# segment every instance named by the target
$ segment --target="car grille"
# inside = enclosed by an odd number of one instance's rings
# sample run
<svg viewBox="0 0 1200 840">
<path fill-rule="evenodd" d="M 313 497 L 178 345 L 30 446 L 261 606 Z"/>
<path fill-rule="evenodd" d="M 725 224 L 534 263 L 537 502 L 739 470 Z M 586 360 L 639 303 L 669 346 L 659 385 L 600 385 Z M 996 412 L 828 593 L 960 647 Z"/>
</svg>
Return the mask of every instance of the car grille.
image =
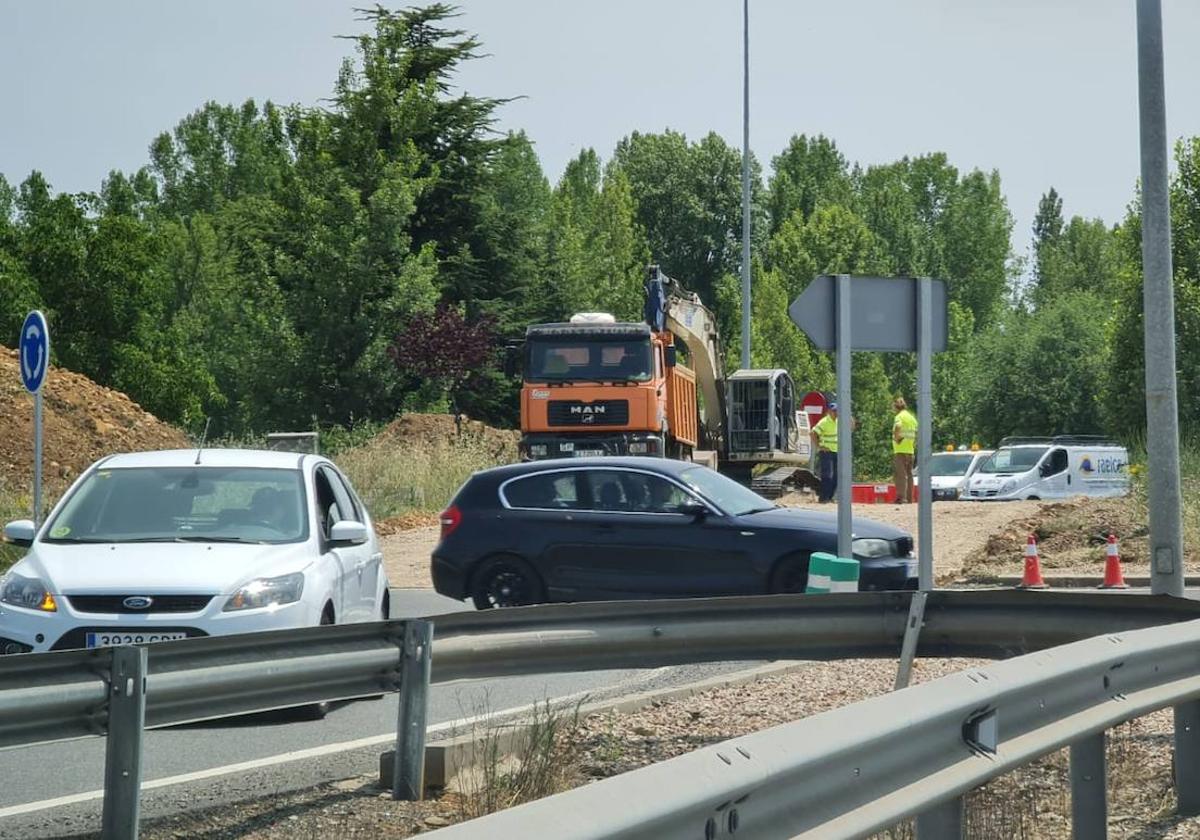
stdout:
<svg viewBox="0 0 1200 840">
<path fill-rule="evenodd" d="M 629 421 L 629 405 L 627 400 L 599 400 L 589 403 L 576 400 L 558 400 L 548 402 L 548 424 L 552 426 L 605 425 L 626 425 Z"/>
<path fill-rule="evenodd" d="M 104 633 L 108 634 L 129 633 L 186 633 L 188 638 L 197 637 L 204 637 L 209 635 L 203 631 L 193 627 L 145 625 L 133 627 L 109 626 L 99 627 L 95 626 L 75 628 L 69 631 L 56 641 L 51 647 L 51 651 L 85 648 L 87 633 Z"/>
<path fill-rule="evenodd" d="M 118 614 L 122 613 L 137 614 L 182 613 L 200 612 L 205 609 L 213 599 L 214 595 L 144 595 L 137 592 L 136 597 L 145 597 L 153 600 L 149 608 L 131 608 L 124 605 L 124 600 L 136 595 L 131 594 L 107 595 L 66 595 L 68 602 L 75 611 L 82 613 Z"/>
</svg>

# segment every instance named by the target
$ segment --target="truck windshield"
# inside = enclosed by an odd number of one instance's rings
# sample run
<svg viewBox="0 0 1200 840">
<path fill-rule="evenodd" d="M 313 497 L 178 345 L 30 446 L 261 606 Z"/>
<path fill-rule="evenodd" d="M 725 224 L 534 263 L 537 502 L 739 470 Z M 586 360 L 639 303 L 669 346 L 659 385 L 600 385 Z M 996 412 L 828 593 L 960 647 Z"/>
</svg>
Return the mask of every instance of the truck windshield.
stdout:
<svg viewBox="0 0 1200 840">
<path fill-rule="evenodd" d="M 1023 447 L 999 449 L 980 466 L 978 473 L 1007 473 L 1026 472 L 1035 466 L 1049 447 L 1040 446 L 1028 446 Z"/>
<path fill-rule="evenodd" d="M 574 381 L 608 382 L 649 381 L 652 374 L 650 339 L 626 339 L 598 338 L 593 340 L 563 337 L 529 339 L 527 343 L 527 361 L 525 380 L 532 382 L 551 382 Z"/>
</svg>

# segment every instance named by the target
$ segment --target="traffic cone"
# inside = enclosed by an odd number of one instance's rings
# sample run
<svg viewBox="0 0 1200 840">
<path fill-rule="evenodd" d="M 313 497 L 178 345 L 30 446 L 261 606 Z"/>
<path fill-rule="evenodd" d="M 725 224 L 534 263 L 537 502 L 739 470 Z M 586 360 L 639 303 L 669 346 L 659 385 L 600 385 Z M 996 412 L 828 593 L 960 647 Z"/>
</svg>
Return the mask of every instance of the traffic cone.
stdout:
<svg viewBox="0 0 1200 840">
<path fill-rule="evenodd" d="M 1044 589 L 1049 587 L 1042 578 L 1036 538 L 1032 533 L 1028 538 L 1025 550 L 1025 562 L 1023 578 L 1017 588 L 1032 589 Z"/>
<path fill-rule="evenodd" d="M 1098 588 L 1105 589 L 1124 589 L 1129 587 L 1124 580 L 1120 562 L 1117 540 L 1114 534 L 1109 533 L 1106 550 L 1106 561 L 1104 581 Z"/>
</svg>

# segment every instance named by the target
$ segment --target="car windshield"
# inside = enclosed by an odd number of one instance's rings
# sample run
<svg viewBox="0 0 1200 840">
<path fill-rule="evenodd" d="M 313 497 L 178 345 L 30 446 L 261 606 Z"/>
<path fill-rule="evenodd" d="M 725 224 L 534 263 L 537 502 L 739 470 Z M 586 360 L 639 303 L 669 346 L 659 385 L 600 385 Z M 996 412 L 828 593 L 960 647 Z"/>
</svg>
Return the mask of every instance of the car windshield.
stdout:
<svg viewBox="0 0 1200 840">
<path fill-rule="evenodd" d="M 1049 448 L 1041 446 L 1006 448 L 997 450 L 980 466 L 978 473 L 999 473 L 1026 472 L 1034 466 Z"/>
<path fill-rule="evenodd" d="M 774 504 L 740 484 L 707 468 L 697 467 L 683 471 L 679 477 L 688 486 L 707 499 L 729 515 L 740 515 L 775 508 Z"/>
<path fill-rule="evenodd" d="M 970 453 L 958 454 L 944 453 L 946 454 L 935 454 L 930 457 L 928 473 L 931 476 L 961 476 L 965 474 L 971 463 L 974 456 Z"/>
<path fill-rule="evenodd" d="M 531 339 L 528 342 L 525 380 L 532 382 L 588 381 L 648 381 L 652 376 L 650 338 L 623 338 L 600 337 L 592 339 L 569 337 Z"/>
<path fill-rule="evenodd" d="M 300 470 L 245 467 L 188 467 L 103 468 L 90 474 L 69 497 L 46 531 L 48 542 L 217 542 L 278 543 L 303 541 L 308 535 L 304 487 Z"/>
</svg>

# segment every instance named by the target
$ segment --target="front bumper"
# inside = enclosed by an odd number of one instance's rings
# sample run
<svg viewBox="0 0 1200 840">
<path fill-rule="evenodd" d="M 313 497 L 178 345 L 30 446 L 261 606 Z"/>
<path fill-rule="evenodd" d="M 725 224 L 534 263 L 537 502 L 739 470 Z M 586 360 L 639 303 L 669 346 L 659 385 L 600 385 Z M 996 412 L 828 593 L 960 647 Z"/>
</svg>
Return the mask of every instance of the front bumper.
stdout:
<svg viewBox="0 0 1200 840">
<path fill-rule="evenodd" d="M 915 557 L 896 558 L 889 557 L 866 560 L 860 560 L 859 591 L 881 591 L 914 590 L 918 587 L 917 561 Z"/>
<path fill-rule="evenodd" d="M 285 605 L 241 612 L 221 612 L 226 598 L 215 596 L 208 608 L 200 613 L 117 614 L 107 613 L 80 613 L 66 605 L 67 598 L 59 598 L 59 612 L 47 613 L 4 606 L 0 608 L 0 654 L 73 649 L 86 647 L 86 633 L 154 634 L 184 632 L 189 637 L 227 635 L 316 625 L 321 614 L 303 600 Z"/>
<path fill-rule="evenodd" d="M 519 454 L 522 461 L 575 457 L 640 455 L 645 456 L 663 456 L 665 452 L 663 436 L 648 432 L 627 432 L 602 434 L 570 434 L 538 433 L 523 435 L 519 443 Z"/>
</svg>

